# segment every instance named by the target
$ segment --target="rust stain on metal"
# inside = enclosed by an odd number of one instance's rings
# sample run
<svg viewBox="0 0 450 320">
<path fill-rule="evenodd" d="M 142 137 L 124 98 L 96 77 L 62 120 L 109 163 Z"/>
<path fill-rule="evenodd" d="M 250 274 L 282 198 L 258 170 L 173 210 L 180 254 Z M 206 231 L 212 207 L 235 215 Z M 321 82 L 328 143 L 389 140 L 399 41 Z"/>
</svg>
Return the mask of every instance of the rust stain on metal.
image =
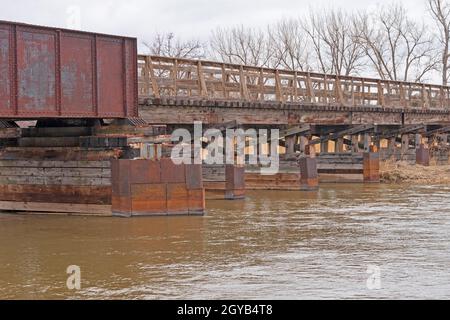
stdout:
<svg viewBox="0 0 450 320">
<path fill-rule="evenodd" d="M 82 118 L 122 118 L 138 116 L 137 81 L 137 40 L 132 38 L 104 35 L 0 21 L 0 117 L 15 119 L 25 118 L 32 119 L 45 117 Z"/>
</svg>

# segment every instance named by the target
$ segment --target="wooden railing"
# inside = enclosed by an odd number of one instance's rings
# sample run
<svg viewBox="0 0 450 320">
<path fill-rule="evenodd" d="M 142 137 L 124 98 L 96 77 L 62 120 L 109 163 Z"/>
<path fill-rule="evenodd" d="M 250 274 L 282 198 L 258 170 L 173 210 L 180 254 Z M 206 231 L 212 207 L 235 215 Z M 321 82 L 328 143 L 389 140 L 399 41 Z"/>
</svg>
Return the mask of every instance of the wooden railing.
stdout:
<svg viewBox="0 0 450 320">
<path fill-rule="evenodd" d="M 139 80 L 139 98 L 183 97 L 194 99 L 234 100 L 262 102 L 268 102 L 272 101 L 290 103 L 321 105 L 356 106 L 373 106 L 410 109 L 431 109 L 450 110 L 450 87 L 418 83 L 390 81 L 358 77 L 341 76 L 273 69 L 207 61 L 152 56 L 138 56 Z"/>
</svg>

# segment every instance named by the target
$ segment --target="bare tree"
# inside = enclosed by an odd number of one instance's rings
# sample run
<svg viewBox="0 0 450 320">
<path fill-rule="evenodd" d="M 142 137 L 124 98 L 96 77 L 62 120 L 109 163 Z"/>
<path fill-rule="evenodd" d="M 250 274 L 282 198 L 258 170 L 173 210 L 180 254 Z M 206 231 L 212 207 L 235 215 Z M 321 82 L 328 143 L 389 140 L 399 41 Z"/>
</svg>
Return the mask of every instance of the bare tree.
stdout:
<svg viewBox="0 0 450 320">
<path fill-rule="evenodd" d="M 359 41 L 355 41 L 356 32 L 354 20 L 356 19 L 354 15 L 338 10 L 324 11 L 326 12 L 312 11 L 309 16 L 303 23 L 303 28 L 309 37 L 314 53 L 315 67 L 326 73 L 332 73 L 342 75 L 346 75 L 357 74 L 363 66 L 362 59 L 364 55 L 364 51 Z"/>
<path fill-rule="evenodd" d="M 270 44 L 267 34 L 260 29 L 246 28 L 243 26 L 239 26 L 228 29 L 219 28 L 213 31 L 210 41 L 211 57 L 230 63 L 242 64 L 256 66 L 275 67 L 280 64 L 273 63 L 274 52 L 273 48 Z"/>
<path fill-rule="evenodd" d="M 427 27 L 423 24 L 413 21 L 408 18 L 406 10 L 400 5 L 393 5 L 387 7 L 383 7 L 377 12 L 370 14 L 364 13 L 360 14 L 357 24 L 359 29 L 358 38 L 365 50 L 367 59 L 369 59 L 374 70 L 382 79 L 408 81 L 422 82 L 427 75 L 432 71 L 436 69 L 437 64 L 435 47 L 432 34 L 427 31 Z"/>
<path fill-rule="evenodd" d="M 309 40 L 302 27 L 300 20 L 290 19 L 292 20 L 282 20 L 275 24 L 269 27 L 269 33 L 271 45 L 273 46 L 273 58 L 275 61 L 280 63 L 281 67 L 291 70 L 308 71 L 310 70 L 310 61 L 311 55 L 309 51 Z"/>
<path fill-rule="evenodd" d="M 174 33 L 157 33 L 154 38 L 151 42 L 143 42 L 143 45 L 149 49 L 151 55 L 166 56 L 170 57 L 185 58 L 189 58 L 200 59 L 205 57 L 205 52 L 204 45 L 198 40 L 193 40 L 183 41 L 177 38 Z"/>
<path fill-rule="evenodd" d="M 450 41 L 450 5 L 447 1 L 443 0 L 427 0 L 429 8 L 431 12 L 432 17 L 435 21 L 438 27 L 439 31 L 439 39 L 441 46 L 441 67 L 440 67 L 442 75 L 442 84 L 447 86 L 449 79 L 449 68 L 450 70 L 449 61 L 450 55 L 449 51 Z"/>
<path fill-rule="evenodd" d="M 382 79 L 423 82 L 428 80 L 435 70 L 442 70 L 442 82 L 447 85 L 450 75 L 450 0 L 426 0 L 440 32 L 436 37 L 424 22 L 414 21 L 408 17 L 407 12 L 403 6 L 394 4 L 379 8 L 372 12 L 353 13 L 339 9 L 325 10 L 313 10 L 307 15 L 297 19 L 281 20 L 264 28 L 247 28 L 241 25 L 229 28 L 219 28 L 213 30 L 208 44 L 204 45 L 199 40 L 181 41 L 172 33 L 157 34 L 152 41 L 144 44 L 152 55 L 192 58 L 209 58 L 230 63 L 304 71 L 312 71 L 349 76 L 354 75 L 376 75 Z"/>
</svg>

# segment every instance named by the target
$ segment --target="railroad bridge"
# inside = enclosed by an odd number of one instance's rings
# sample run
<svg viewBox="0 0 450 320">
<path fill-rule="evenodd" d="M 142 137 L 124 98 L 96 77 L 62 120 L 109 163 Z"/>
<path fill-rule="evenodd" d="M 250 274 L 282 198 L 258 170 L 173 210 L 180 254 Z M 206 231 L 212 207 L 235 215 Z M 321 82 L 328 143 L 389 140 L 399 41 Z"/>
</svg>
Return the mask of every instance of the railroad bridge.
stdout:
<svg viewBox="0 0 450 320">
<path fill-rule="evenodd" d="M 357 153 L 360 143 L 367 151 L 372 144 L 380 148 L 382 139 L 392 150 L 388 154 L 392 154 L 396 144 L 401 144 L 404 152 L 411 146 L 419 147 L 426 140 L 448 143 L 446 133 L 450 131 L 450 87 L 445 86 L 357 77 L 341 76 L 317 73 L 283 70 L 208 61 L 142 55 L 138 57 L 139 91 L 139 115 L 149 124 L 164 124 L 172 128 L 192 125 L 196 120 L 213 126 L 236 122 L 243 127 L 280 128 L 288 151 L 292 153 L 306 143 L 301 138 L 308 138 L 307 144 L 321 144 L 320 152 L 329 151 L 329 141 L 334 141 L 336 151 L 342 152 L 347 147 Z"/>
<path fill-rule="evenodd" d="M 418 83 L 402 82 L 356 77 L 341 76 L 264 68 L 206 61 L 152 56 L 138 56 L 140 116 L 150 123 L 157 124 L 188 124 L 194 121 L 202 121 L 206 123 L 223 123 L 238 120 L 244 125 L 277 125 L 294 126 L 304 124 L 337 125 L 390 125 L 394 126 L 417 125 L 442 125 L 450 122 L 450 87 Z"/>
<path fill-rule="evenodd" d="M 203 214 L 205 207 L 205 189 L 211 198 L 242 199 L 247 189 L 315 190 L 320 182 L 380 182 L 379 159 L 396 159 L 428 166 L 432 157 L 439 164 L 449 163 L 450 101 L 450 87 L 264 68 L 199 60 L 137 55 L 137 39 L 28 25 L 0 21 L 0 210 L 24 212 L 55 212 L 107 215 Z M 189 165 L 175 166 L 167 156 L 172 144 L 167 135 L 177 128 L 193 129 L 194 122 L 202 122 L 206 128 L 280 129 L 280 137 L 275 141 L 268 139 L 269 146 L 275 142 L 282 153 L 279 172 L 272 176 L 261 175 L 258 167 L 247 165 Z M 34 124 L 20 124 L 33 119 Z"/>
</svg>

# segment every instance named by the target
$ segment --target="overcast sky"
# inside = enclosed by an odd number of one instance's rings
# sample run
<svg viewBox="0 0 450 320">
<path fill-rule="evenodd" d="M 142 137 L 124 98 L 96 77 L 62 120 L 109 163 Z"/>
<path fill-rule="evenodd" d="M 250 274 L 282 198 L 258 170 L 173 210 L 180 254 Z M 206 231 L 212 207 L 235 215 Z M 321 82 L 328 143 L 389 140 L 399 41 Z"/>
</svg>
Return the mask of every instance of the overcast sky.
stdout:
<svg viewBox="0 0 450 320">
<path fill-rule="evenodd" d="M 391 0 L 243 0 L 93 0 L 0 0 L 1 7 L 0 14 L 0 20 L 16 21 L 58 27 L 75 27 L 87 31 L 133 36 L 138 38 L 140 43 L 151 38 L 156 32 L 165 32 L 170 31 L 183 38 L 193 38 L 207 39 L 210 34 L 211 30 L 219 26 L 230 26 L 238 24 L 249 26 L 264 26 L 281 18 L 297 17 L 309 9 L 312 3 L 314 7 L 328 7 L 345 8 L 349 10 L 370 8 L 392 2 Z M 426 12 L 425 0 L 396 0 L 404 3 L 411 15 L 419 19 L 425 18 Z"/>
</svg>

